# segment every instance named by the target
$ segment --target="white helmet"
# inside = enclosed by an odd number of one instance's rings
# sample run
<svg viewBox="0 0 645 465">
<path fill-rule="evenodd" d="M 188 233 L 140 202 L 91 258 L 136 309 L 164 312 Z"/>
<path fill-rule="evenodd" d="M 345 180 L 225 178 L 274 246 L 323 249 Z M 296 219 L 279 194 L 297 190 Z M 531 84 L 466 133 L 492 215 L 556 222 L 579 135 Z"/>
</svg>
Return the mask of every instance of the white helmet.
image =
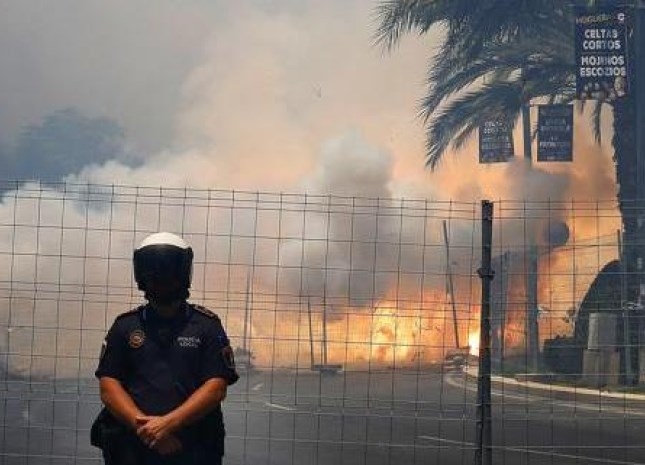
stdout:
<svg viewBox="0 0 645 465">
<path fill-rule="evenodd" d="M 193 253 L 192 248 L 180 237 L 174 234 L 166 232 L 160 232 L 147 236 L 134 251 L 133 260 L 135 279 L 140 290 L 147 291 L 146 285 L 150 280 L 171 278 L 179 280 L 186 292 L 191 285 Z"/>
</svg>

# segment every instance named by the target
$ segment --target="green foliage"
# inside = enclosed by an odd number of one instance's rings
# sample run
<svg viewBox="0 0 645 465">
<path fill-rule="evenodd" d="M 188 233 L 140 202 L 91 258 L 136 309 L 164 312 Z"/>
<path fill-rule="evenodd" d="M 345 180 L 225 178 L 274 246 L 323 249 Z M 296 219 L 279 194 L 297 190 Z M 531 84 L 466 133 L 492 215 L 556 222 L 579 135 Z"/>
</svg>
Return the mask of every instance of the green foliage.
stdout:
<svg viewBox="0 0 645 465">
<path fill-rule="evenodd" d="M 569 103 L 573 101 L 575 89 L 573 32 L 574 28 L 572 2 L 560 0 L 390 0 L 381 4 L 377 10 L 380 22 L 376 37 L 378 43 L 390 51 L 404 34 L 413 32 L 424 34 L 434 26 L 441 28 L 443 34 L 439 49 L 428 75 L 428 93 L 422 101 L 420 111 L 426 125 L 427 142 L 426 163 L 434 170 L 448 148 L 460 149 L 484 120 L 502 119 L 515 123 L 526 103 L 536 98 L 551 102 Z M 600 142 L 601 134 L 600 125 L 602 110 L 606 102 L 599 102 L 594 106 L 591 116 L 596 139 Z"/>
</svg>

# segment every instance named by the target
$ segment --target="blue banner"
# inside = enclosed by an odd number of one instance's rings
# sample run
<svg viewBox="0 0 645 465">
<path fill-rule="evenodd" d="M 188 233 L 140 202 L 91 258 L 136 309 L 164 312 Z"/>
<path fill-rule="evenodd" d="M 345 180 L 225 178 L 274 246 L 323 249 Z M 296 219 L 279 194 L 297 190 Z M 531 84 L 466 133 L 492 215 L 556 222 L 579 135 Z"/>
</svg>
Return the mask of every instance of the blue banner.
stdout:
<svg viewBox="0 0 645 465">
<path fill-rule="evenodd" d="M 500 120 L 501 121 L 488 121 L 483 123 L 479 129 L 479 162 L 483 164 L 491 163 L 506 162 L 510 160 L 514 155 L 514 149 L 512 128 L 509 122 Z"/>
<path fill-rule="evenodd" d="M 538 108 L 538 125 L 537 162 L 568 162 L 572 161 L 573 155 L 573 121 L 574 117 L 573 106 L 569 105 L 540 105 Z"/>
<path fill-rule="evenodd" d="M 586 8 L 576 8 L 575 30 L 576 80 L 576 93 L 579 100 L 593 99 L 612 100 L 626 95 L 628 88 L 628 62 L 626 25 L 627 19 L 626 9 L 618 7 L 598 7 Z"/>
</svg>

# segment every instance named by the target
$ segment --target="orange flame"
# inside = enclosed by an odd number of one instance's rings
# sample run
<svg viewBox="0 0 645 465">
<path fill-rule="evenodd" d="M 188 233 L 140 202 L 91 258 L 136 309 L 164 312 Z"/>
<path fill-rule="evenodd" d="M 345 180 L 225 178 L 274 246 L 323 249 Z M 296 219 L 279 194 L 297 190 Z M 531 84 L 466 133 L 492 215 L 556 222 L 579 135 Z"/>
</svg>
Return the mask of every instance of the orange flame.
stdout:
<svg viewBox="0 0 645 465">
<path fill-rule="evenodd" d="M 477 356 L 479 355 L 480 336 L 479 332 L 470 332 L 469 335 L 468 339 L 469 345 L 469 351 L 470 355 Z"/>
</svg>

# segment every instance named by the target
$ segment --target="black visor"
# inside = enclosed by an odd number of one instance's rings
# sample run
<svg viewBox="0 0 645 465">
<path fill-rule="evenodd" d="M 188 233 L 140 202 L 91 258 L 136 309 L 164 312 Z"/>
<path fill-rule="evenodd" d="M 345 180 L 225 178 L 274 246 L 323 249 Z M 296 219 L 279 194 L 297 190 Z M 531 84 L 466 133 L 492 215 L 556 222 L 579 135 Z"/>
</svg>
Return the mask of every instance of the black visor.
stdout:
<svg viewBox="0 0 645 465">
<path fill-rule="evenodd" d="M 138 285 L 139 289 L 144 290 L 147 282 L 154 281 L 166 281 L 177 280 L 186 289 L 190 288 L 192 269 L 192 262 L 193 254 L 191 248 L 183 249 L 174 245 L 164 244 L 156 244 L 143 247 L 135 251 L 133 260 L 135 279 Z"/>
</svg>

